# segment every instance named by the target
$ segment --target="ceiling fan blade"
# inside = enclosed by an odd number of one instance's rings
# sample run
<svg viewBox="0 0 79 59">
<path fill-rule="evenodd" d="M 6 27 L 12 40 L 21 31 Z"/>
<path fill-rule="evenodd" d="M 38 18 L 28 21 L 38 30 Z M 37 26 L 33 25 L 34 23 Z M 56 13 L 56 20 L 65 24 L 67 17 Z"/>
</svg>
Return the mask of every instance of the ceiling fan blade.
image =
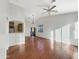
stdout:
<svg viewBox="0 0 79 59">
<path fill-rule="evenodd" d="M 51 7 L 50 10 L 55 8 L 57 6 L 55 5 Z"/>
<path fill-rule="evenodd" d="M 41 13 L 44 14 L 48 12 L 46 12 Z"/>
<path fill-rule="evenodd" d="M 43 8 L 43 10 L 47 10 L 49 9 Z"/>
<path fill-rule="evenodd" d="M 57 13 L 59 11 L 55 10 L 50 11 L 52 12 L 56 12 Z"/>
</svg>

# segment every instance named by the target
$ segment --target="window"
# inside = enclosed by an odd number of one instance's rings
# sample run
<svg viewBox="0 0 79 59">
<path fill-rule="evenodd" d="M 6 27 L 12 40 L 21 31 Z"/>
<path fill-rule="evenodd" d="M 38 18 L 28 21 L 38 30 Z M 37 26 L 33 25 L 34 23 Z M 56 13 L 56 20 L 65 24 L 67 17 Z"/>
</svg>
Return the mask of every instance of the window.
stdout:
<svg viewBox="0 0 79 59">
<path fill-rule="evenodd" d="M 56 30 L 55 33 L 55 39 L 57 42 L 61 42 L 61 28 L 60 28 Z"/>
<path fill-rule="evenodd" d="M 69 39 L 70 41 L 70 24 L 68 24 L 62 27 L 62 42 L 70 44 L 68 43 L 70 43 Z"/>
<path fill-rule="evenodd" d="M 56 29 L 55 34 L 55 38 L 56 42 L 61 42 L 70 44 L 68 43 L 70 43 L 69 39 L 70 41 L 70 24 L 68 24 L 60 28 Z"/>
</svg>

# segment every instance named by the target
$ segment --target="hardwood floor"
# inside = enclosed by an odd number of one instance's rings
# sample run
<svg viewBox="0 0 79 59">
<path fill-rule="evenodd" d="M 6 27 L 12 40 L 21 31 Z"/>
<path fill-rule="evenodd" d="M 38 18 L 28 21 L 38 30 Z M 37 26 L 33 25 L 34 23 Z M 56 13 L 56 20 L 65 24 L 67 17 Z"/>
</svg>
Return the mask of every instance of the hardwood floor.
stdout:
<svg viewBox="0 0 79 59">
<path fill-rule="evenodd" d="M 68 49 L 65 44 L 62 45 L 62 49 L 61 47 L 61 45 L 62 44 L 58 43 L 53 42 L 55 43 L 51 45 L 51 41 L 47 39 L 39 37 L 26 37 L 26 41 L 25 44 L 21 44 L 9 47 L 8 51 L 7 52 L 7 59 L 72 59 L 73 54 L 75 50 L 73 46 L 69 46 Z M 52 47 L 54 48 L 51 48 Z"/>
</svg>

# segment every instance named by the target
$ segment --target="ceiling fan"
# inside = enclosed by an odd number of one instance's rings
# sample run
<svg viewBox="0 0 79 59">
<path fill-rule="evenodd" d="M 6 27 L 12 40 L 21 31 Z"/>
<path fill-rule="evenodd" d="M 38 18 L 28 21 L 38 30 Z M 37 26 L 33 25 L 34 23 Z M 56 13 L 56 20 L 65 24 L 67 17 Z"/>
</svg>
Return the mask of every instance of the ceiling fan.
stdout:
<svg viewBox="0 0 79 59">
<path fill-rule="evenodd" d="M 53 7 L 48 6 L 48 8 L 44 8 L 42 9 L 46 11 L 42 13 L 42 14 L 46 13 L 51 14 L 51 12 L 55 12 L 55 13 L 59 11 L 55 10 L 52 10 L 57 6 L 55 5 L 51 6 Z"/>
<path fill-rule="evenodd" d="M 43 14 L 48 13 L 49 15 L 53 12 L 57 13 L 59 11 L 53 9 L 57 6 L 56 5 L 52 5 L 51 7 L 51 3 L 52 4 L 57 0 L 52 0 L 50 4 L 46 5 L 48 7 L 42 9 L 46 12 L 41 13 Z"/>
</svg>

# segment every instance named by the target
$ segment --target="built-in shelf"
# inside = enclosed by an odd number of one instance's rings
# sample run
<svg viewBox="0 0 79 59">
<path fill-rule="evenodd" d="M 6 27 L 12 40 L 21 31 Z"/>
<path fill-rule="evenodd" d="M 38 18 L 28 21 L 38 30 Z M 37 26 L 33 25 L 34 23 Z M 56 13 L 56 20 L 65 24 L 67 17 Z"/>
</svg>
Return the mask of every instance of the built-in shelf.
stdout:
<svg viewBox="0 0 79 59">
<path fill-rule="evenodd" d="M 22 33 L 23 31 L 23 23 L 19 21 L 9 21 L 9 33 Z"/>
</svg>

